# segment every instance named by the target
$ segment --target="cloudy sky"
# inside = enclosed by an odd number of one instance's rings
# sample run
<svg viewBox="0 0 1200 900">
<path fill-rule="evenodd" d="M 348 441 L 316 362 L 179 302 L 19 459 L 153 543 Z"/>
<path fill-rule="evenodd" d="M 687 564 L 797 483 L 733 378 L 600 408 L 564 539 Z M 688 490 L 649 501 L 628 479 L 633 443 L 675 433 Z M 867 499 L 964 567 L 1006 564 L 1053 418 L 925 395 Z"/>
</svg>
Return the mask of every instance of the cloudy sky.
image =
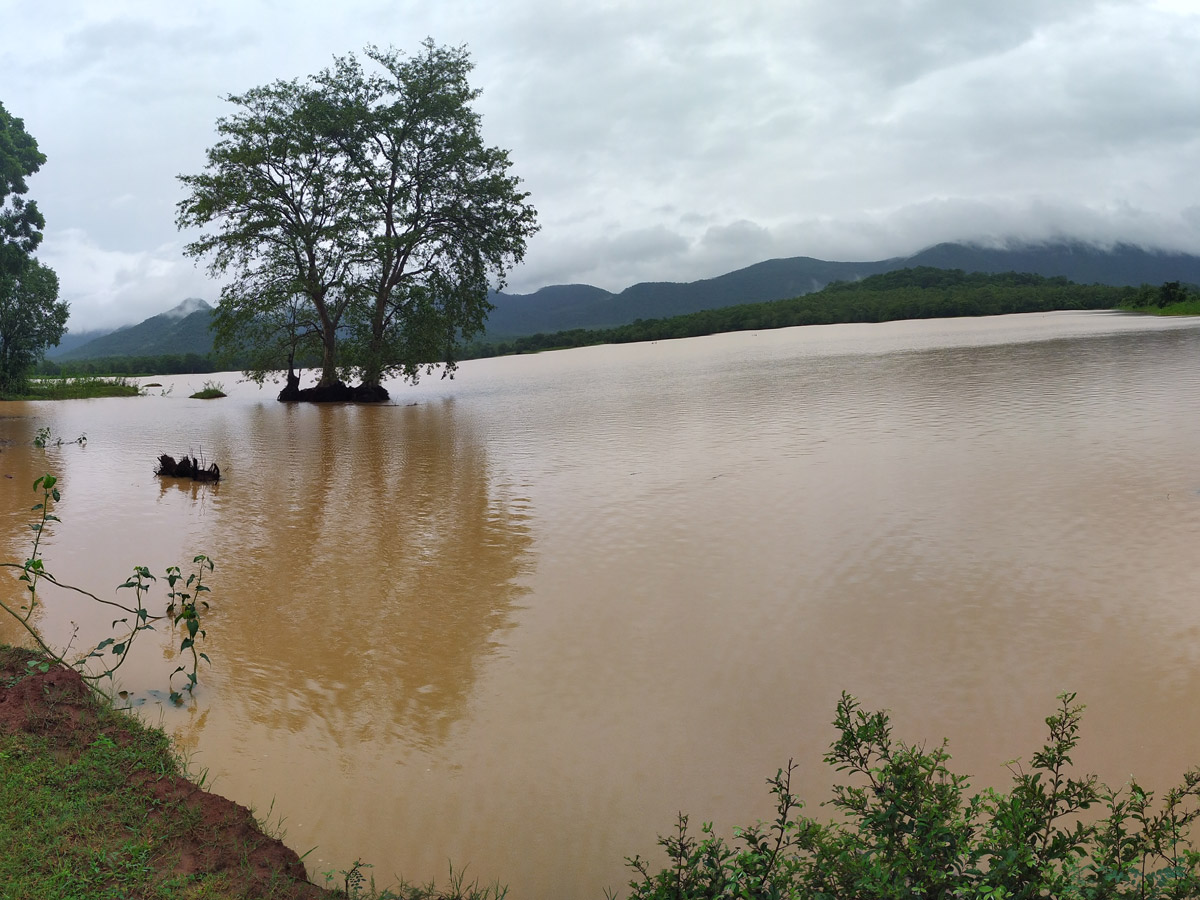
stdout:
<svg viewBox="0 0 1200 900">
<path fill-rule="evenodd" d="M 551 283 L 585 282 L 615 291 L 642 280 L 695 280 L 778 256 L 860 260 L 908 254 L 937 241 L 1076 238 L 1200 252 L 1200 1 L 1186 0 L 588 0 L 576 8 L 557 0 L 344 0 L 334 3 L 240 0 L 188 3 L 0 0 L 0 100 L 37 140 L 49 161 L 29 184 L 49 223 L 40 257 L 59 272 L 74 331 L 138 321 L 196 295 L 215 303 L 219 287 L 180 253 L 188 237 L 174 228 L 179 174 L 199 172 L 218 117 L 233 110 L 221 97 L 278 79 L 300 78 L 369 43 L 415 52 L 423 38 L 470 48 L 486 142 L 506 147 L 538 210 L 541 227 L 507 289 L 525 293 Z"/>
</svg>

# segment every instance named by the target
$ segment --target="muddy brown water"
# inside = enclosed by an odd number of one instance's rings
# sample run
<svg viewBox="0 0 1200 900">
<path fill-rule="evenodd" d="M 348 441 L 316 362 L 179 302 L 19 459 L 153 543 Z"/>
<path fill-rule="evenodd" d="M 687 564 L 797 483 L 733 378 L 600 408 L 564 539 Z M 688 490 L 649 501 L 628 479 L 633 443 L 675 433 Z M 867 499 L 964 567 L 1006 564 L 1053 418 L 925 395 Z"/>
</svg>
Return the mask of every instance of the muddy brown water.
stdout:
<svg viewBox="0 0 1200 900">
<path fill-rule="evenodd" d="M 514 897 L 597 897 L 625 885 L 624 855 L 650 855 L 680 809 L 723 828 L 769 815 L 765 778 L 794 756 L 802 795 L 817 814 L 833 777 L 821 762 L 840 690 L 892 711 L 898 737 L 949 741 L 955 764 L 980 786 L 1005 781 L 1004 762 L 1032 754 L 1059 691 L 1074 690 L 1088 706 L 1078 764 L 1116 785 L 1131 775 L 1164 789 L 1200 756 L 1200 325 L 1098 312 L 790 329 L 463 363 L 456 380 L 393 386 L 394 406 L 281 406 L 273 393 L 222 374 L 228 399 L 187 400 L 207 377 L 174 377 L 139 399 L 0 405 L 0 551 L 5 559 L 25 559 L 33 479 L 47 469 L 61 476 L 60 519 L 45 545 L 46 564 L 64 580 L 110 595 L 135 563 L 161 569 L 204 552 L 217 561 L 200 691 L 183 710 L 161 702 L 174 657 L 167 635 L 150 637 L 120 679 L 147 720 L 164 725 L 219 792 L 278 819 L 314 874 L 368 860 L 378 880 L 445 878 L 448 859 L 474 877 L 507 881 Z M 55 642 L 79 646 L 105 636 L 112 616 L 48 591 L 40 625 Z M 158 481 L 151 472 L 158 454 L 189 451 L 219 464 L 225 479 L 217 486 Z M 69 442 L 86 432 L 87 445 L 31 446 L 40 426 Z"/>
</svg>

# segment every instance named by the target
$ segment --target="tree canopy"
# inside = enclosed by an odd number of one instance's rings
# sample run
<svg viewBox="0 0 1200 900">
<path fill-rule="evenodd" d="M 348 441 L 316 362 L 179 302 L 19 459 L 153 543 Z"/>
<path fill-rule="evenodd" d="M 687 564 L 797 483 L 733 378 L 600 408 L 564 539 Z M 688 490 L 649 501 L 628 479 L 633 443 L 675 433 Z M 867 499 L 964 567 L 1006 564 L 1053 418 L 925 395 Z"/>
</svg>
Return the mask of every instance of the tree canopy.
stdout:
<svg viewBox="0 0 1200 900">
<path fill-rule="evenodd" d="M 290 366 L 294 357 L 319 353 L 322 363 L 320 387 L 335 387 L 342 379 L 361 378 L 364 399 L 382 399 L 381 379 L 395 373 L 414 381 L 440 364 L 452 372 L 461 342 L 480 332 L 490 307 L 487 291 L 503 286 L 506 273 L 523 258 L 527 239 L 536 231 L 536 213 L 511 170 L 507 152 L 483 143 L 479 115 L 470 106 L 480 93 L 469 85 L 470 60 L 466 48 L 439 47 L 427 40 L 415 57 L 368 46 L 362 62 L 351 53 L 305 81 L 279 81 L 227 99 L 239 109 L 216 123 L 221 140 L 208 151 L 204 172 L 180 177 L 189 194 L 178 206 L 178 227 L 208 229 L 186 247 L 190 256 L 207 259 L 210 273 L 228 277 L 215 316 L 217 348 L 235 356 L 253 350 L 248 374 L 258 378 Z"/>
<path fill-rule="evenodd" d="M 11 392 L 22 388 L 32 367 L 39 361 L 46 346 L 57 344 L 65 330 L 68 313 L 67 303 L 58 301 L 58 281 L 54 272 L 32 257 L 40 242 L 45 222 L 35 202 L 26 199 L 27 177 L 35 173 L 46 160 L 33 137 L 26 132 L 22 119 L 12 117 L 0 103 L 0 391 Z"/>
</svg>

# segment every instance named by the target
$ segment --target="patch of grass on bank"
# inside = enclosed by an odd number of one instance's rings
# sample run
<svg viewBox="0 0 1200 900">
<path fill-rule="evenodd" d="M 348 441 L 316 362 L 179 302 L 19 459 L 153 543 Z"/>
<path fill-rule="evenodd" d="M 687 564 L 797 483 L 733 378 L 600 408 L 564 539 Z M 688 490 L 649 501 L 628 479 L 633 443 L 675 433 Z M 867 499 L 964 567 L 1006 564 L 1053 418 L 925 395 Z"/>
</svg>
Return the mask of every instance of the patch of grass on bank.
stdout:
<svg viewBox="0 0 1200 900">
<path fill-rule="evenodd" d="M 89 376 L 62 378 L 43 378 L 32 381 L 24 392 L 13 394 L 0 394 L 0 400 L 59 400 L 138 396 L 141 392 L 139 386 L 122 377 L 110 378 L 101 378 Z"/>
<path fill-rule="evenodd" d="M 1121 309 L 1158 316 L 1181 316 L 1200 315 L 1200 289 L 1195 285 L 1189 285 L 1177 281 L 1164 283 L 1160 286 L 1144 285 L 1119 305 Z"/>
<path fill-rule="evenodd" d="M 36 900 L 248 900 L 267 896 L 279 900 L 320 900 L 343 897 L 359 900 L 502 900 L 507 889 L 470 883 L 452 869 L 446 886 L 401 884 L 390 889 L 377 889 L 365 863 L 325 873 L 325 890 L 305 878 L 298 858 L 269 835 L 279 832 L 235 805 L 188 782 L 165 733 L 116 708 L 84 685 L 73 671 L 48 664 L 44 655 L 0 644 L 0 896 Z"/>
<path fill-rule="evenodd" d="M 147 727 L 92 697 L 81 704 L 78 696 L 60 696 L 40 684 L 41 702 L 24 701 L 26 720 L 24 729 L 0 729 L 0 881 L 6 896 L 40 900 L 70 900 L 88 898 L 185 898 L 215 900 L 244 896 L 225 874 L 180 874 L 178 847 L 183 836 L 197 827 L 197 812 L 180 801 L 156 800 L 143 786 L 149 781 L 181 774 L 164 731 Z M 0 646 L 1 689 L 18 692 L 22 681 L 36 676 L 26 663 L 39 657 L 27 651 Z"/>
<path fill-rule="evenodd" d="M 1174 303 L 1160 308 L 1155 306 L 1136 308 L 1137 312 L 1160 316 L 1191 316 L 1200 315 L 1200 296 L 1182 302 Z"/>
</svg>

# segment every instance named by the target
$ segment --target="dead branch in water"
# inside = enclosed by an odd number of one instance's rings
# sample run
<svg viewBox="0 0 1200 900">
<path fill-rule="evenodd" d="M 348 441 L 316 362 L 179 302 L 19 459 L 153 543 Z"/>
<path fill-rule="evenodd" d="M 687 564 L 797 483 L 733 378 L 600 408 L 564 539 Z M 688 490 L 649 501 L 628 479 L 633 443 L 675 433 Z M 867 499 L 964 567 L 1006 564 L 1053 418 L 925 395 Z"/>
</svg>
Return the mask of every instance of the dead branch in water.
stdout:
<svg viewBox="0 0 1200 900">
<path fill-rule="evenodd" d="M 196 481 L 207 482 L 215 482 L 220 480 L 220 471 L 218 466 L 214 463 L 206 467 L 193 456 L 184 455 L 177 461 L 171 456 L 164 454 L 159 457 L 155 474 L 164 477 L 189 478 Z"/>
</svg>

